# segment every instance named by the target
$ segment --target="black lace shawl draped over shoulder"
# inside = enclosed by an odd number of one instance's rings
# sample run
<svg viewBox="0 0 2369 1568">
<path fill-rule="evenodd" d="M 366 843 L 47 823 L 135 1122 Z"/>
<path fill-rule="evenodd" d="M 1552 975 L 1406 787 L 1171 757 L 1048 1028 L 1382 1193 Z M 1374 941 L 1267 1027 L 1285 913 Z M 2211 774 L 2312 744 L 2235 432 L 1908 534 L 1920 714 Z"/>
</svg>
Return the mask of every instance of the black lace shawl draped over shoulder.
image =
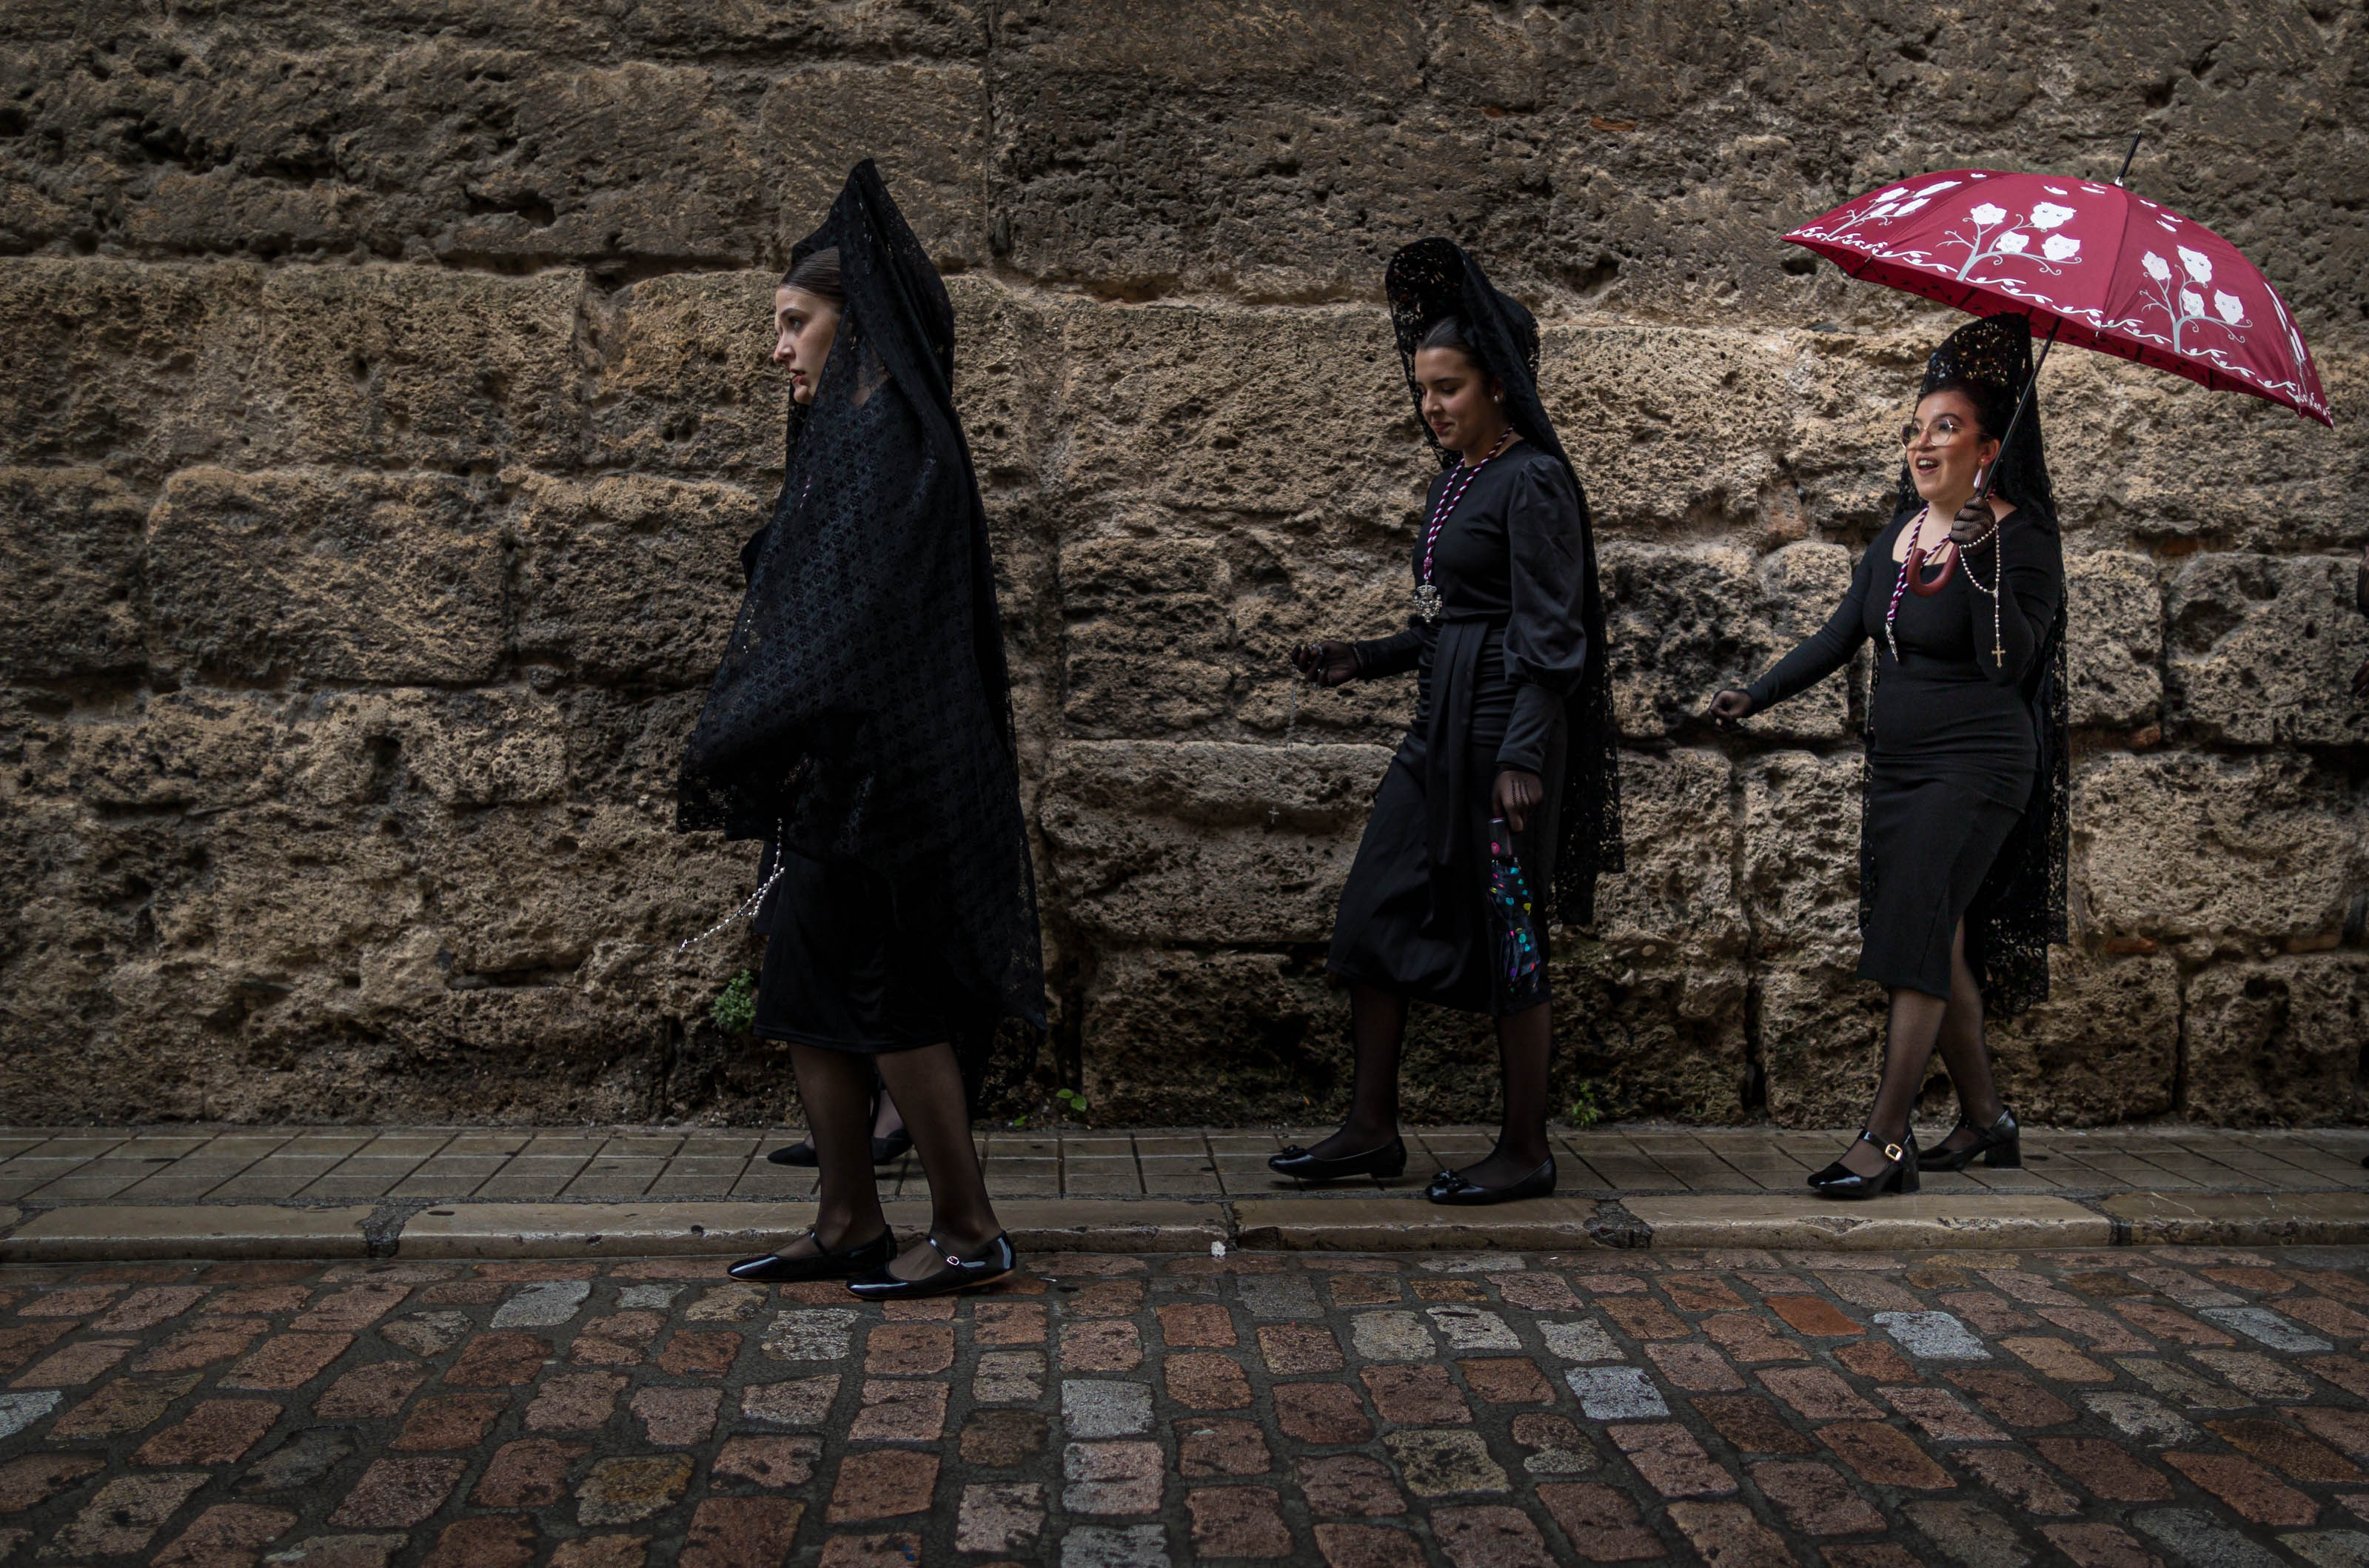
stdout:
<svg viewBox="0 0 2369 1568">
<path fill-rule="evenodd" d="M 1967 911 L 1968 955 L 1982 979 L 1986 1010 L 2008 1017 L 2049 996 L 2047 946 L 2066 942 L 2070 787 L 2066 597 L 2060 593 L 2058 614 L 2046 646 L 2020 689 L 2035 717 L 2040 750 L 2032 795 Z M 1967 390 L 1987 431 L 2003 432 L 2011 421 L 2017 397 L 2034 373 L 2029 319 L 2009 312 L 1984 318 L 1960 328 L 1932 352 L 1919 390 L 1918 400 L 1945 386 Z M 2055 532 L 2059 525 L 2043 449 L 2036 390 L 1997 459 L 1994 489 L 2035 526 Z M 1861 929 L 1872 919 L 1875 866 L 1863 836 L 1861 853 Z M 1905 462 L 1898 479 L 1898 509 L 1906 511 L 1922 506 Z"/>
<path fill-rule="evenodd" d="M 922 945 L 971 1011 L 956 1041 L 975 1093 L 980 1092 L 997 1022 L 1009 1017 L 1041 1031 L 1045 1015 L 1036 901 L 1019 799 L 1006 664 L 983 506 L 952 394 L 954 315 L 942 281 L 867 160 L 854 168 L 822 226 L 794 247 L 794 259 L 836 246 L 846 297 L 837 335 L 808 407 L 792 403 L 784 484 L 768 522 L 746 550 L 747 595 L 684 757 L 679 780 L 678 827 L 783 842 L 812 859 L 853 861 L 881 875 L 891 890 L 899 938 Z M 1013 1052 L 991 1065 L 1009 1073 Z"/>
<path fill-rule="evenodd" d="M 1585 487 L 1548 418 L 1539 394 L 1539 334 L 1530 311 L 1490 284 L 1479 265 L 1454 243 L 1433 237 L 1402 248 L 1390 264 L 1385 280 L 1395 334 L 1419 426 L 1445 468 L 1459 463 L 1459 454 L 1440 447 L 1422 415 L 1422 393 L 1414 379 L 1413 356 L 1424 334 L 1443 316 L 1458 316 L 1486 370 L 1504 383 L 1505 412 L 1518 435 L 1564 465 L 1577 498 L 1585 582 L 1582 612 L 1588 652 L 1579 688 L 1567 703 L 1568 743 L 1553 887 L 1553 914 L 1566 926 L 1592 923 L 1596 877 L 1624 869 L 1616 730 L 1611 715 L 1605 616 Z"/>
</svg>

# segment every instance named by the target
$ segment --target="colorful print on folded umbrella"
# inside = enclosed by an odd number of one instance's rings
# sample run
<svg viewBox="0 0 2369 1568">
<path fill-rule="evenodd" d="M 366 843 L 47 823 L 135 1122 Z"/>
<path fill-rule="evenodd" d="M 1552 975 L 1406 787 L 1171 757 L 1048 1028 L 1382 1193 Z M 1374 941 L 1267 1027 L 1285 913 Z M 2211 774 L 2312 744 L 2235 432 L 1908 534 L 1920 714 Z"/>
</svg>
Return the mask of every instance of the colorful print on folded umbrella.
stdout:
<svg viewBox="0 0 2369 1568">
<path fill-rule="evenodd" d="M 1493 818 L 1489 825 L 1491 933 L 1498 983 L 1506 1001 L 1518 1003 L 1544 994 L 1545 981 L 1537 923 L 1528 882 L 1515 853 L 1512 832 L 1504 818 Z"/>
<path fill-rule="evenodd" d="M 2172 371 L 2213 389 L 2244 391 L 2333 427 L 2320 377 L 2283 299 L 2249 260 L 2214 231 L 2119 185 L 2058 177 L 1961 168 L 1899 181 L 1839 206 L 1783 236 L 1832 260 L 1848 275 L 1928 297 L 1982 316 L 2008 311 L 2031 317 L 2033 334 Z"/>
</svg>

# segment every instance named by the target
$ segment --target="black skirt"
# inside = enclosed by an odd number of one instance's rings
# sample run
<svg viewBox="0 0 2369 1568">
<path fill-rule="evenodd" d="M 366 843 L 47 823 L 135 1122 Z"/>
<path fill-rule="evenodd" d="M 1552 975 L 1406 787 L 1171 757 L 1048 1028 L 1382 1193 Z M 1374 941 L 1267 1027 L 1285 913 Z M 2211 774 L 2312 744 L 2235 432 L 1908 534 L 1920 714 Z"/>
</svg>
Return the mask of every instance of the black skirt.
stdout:
<svg viewBox="0 0 2369 1568">
<path fill-rule="evenodd" d="M 1544 914 L 1562 760 L 1562 735 L 1556 733 L 1544 800 L 1513 841 L 1515 860 L 1526 876 L 1537 917 L 1531 924 L 1539 967 L 1533 982 L 1509 989 L 1501 973 L 1505 955 L 1491 893 L 1491 790 L 1499 769 L 1494 743 L 1473 750 L 1463 774 L 1479 787 L 1455 807 L 1458 841 L 1448 864 L 1436 864 L 1433 849 L 1434 814 L 1425 781 L 1441 775 L 1426 766 L 1425 737 L 1415 732 L 1405 737 L 1375 796 L 1374 806 L 1339 903 L 1327 968 L 1347 979 L 1434 1004 L 1494 1016 L 1509 1016 L 1551 1000 L 1546 969 L 1549 922 Z"/>
<path fill-rule="evenodd" d="M 1973 666 L 1911 655 L 1884 673 L 1876 687 L 1864 806 L 1867 869 L 1872 879 L 1859 977 L 1944 998 L 1950 995 L 1951 939 L 2030 799 L 2039 750 L 2032 716 L 2016 689 L 1986 681 Z M 1971 932 L 1968 963 L 1980 980 L 1985 959 Z"/>
<path fill-rule="evenodd" d="M 757 922 L 767 940 L 756 998 L 754 1032 L 761 1037 L 871 1056 L 912 1049 L 948 1041 L 952 1031 L 940 976 L 914 942 L 899 934 L 894 902 L 885 880 L 849 862 L 822 863 L 792 853 Z"/>
</svg>

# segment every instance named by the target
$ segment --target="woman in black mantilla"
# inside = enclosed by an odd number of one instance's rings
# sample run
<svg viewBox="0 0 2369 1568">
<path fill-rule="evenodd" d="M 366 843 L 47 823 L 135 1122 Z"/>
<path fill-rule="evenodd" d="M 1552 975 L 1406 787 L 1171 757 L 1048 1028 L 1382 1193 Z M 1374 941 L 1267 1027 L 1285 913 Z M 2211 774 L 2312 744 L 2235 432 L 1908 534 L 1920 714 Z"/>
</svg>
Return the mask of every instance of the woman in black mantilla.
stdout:
<svg viewBox="0 0 2369 1568">
<path fill-rule="evenodd" d="M 924 1295 L 989 1282 L 1015 1265 L 986 1192 L 970 1134 L 969 1103 L 992 1070 L 1025 1071 L 1024 1053 L 995 1057 L 1000 1023 L 1016 1018 L 1031 1042 L 1044 1021 L 1038 930 L 1018 793 L 1002 639 L 980 495 L 951 395 L 954 315 L 943 284 L 867 161 L 855 167 L 823 226 L 798 245 L 776 299 L 777 350 L 794 383 L 784 484 L 770 521 L 741 552 L 748 593 L 682 763 L 678 825 L 766 841 L 757 908 L 767 942 L 757 1002 L 757 1033 L 788 1044 L 820 1174 L 815 1224 L 782 1249 L 732 1265 L 735 1276 L 768 1280 L 841 1278 L 869 1299 Z M 876 1070 L 900 1109 L 929 1182 L 933 1220 L 927 1239 L 898 1254 L 881 1210 L 872 1172 L 871 1103 Z"/>
<path fill-rule="evenodd" d="M 1545 1131 L 1551 1035 L 1546 912 L 1574 925 L 1592 920 L 1596 876 L 1621 868 L 1615 744 L 1603 658 L 1603 617 L 1585 495 L 1539 400 L 1537 325 L 1523 305 L 1491 287 L 1478 265 L 1448 240 L 1430 239 L 1399 252 L 1385 281 L 1410 393 L 1443 470 L 1429 488 L 1413 558 L 1413 612 L 1406 630 L 1379 641 L 1320 641 L 1296 655 L 1302 673 L 1324 685 L 1417 672 L 1417 712 L 1383 781 L 1340 902 L 1328 967 L 1350 982 L 1355 1073 L 1351 1112 L 1343 1128 L 1310 1150 L 1290 1148 L 1269 1162 L 1276 1172 L 1308 1180 L 1401 1173 L 1407 1158 L 1398 1132 L 1398 1065 L 1410 999 L 1494 1017 L 1505 1080 L 1499 1145 L 1482 1164 L 1436 1175 L 1425 1193 L 1434 1203 L 1479 1204 L 1551 1194 L 1556 1174 Z"/>
<path fill-rule="evenodd" d="M 2064 567 L 2034 400 L 2015 418 L 2016 401 L 2033 373 L 2028 320 L 2003 314 L 1965 326 L 1932 353 L 1910 423 L 1896 514 L 1860 558 L 1847 596 L 1827 624 L 1746 689 L 1720 692 L 1710 713 L 1727 725 L 1793 695 L 1843 667 L 1864 641 L 1876 643 L 1865 738 L 1860 878 L 1861 976 L 1891 989 L 1884 1068 L 1863 1131 L 1841 1159 L 1809 1179 L 1821 1195 L 1848 1198 L 1917 1188 L 1919 1168 L 1957 1171 L 1980 1155 L 1995 1167 L 2020 1164 L 2018 1125 L 1996 1092 L 1984 1035 L 1985 1005 L 2007 1016 L 2047 995 L 2046 944 L 2064 941 L 2068 788 Z M 1910 1118 L 1937 1043 L 1959 1101 L 1959 1123 L 1938 1150 L 1919 1154 Z M 1997 465 L 1988 498 L 1974 499 L 1984 474 Z"/>
</svg>

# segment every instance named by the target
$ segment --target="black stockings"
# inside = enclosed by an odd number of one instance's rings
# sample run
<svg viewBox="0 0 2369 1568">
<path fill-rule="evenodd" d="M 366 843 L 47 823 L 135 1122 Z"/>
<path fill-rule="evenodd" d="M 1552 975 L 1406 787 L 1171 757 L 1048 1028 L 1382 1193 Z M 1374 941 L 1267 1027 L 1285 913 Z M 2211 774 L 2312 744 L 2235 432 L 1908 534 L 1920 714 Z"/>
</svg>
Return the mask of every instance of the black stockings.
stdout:
<svg viewBox="0 0 2369 1568">
<path fill-rule="evenodd" d="M 1406 998 L 1367 984 L 1351 987 L 1351 1030 L 1355 1068 L 1350 1112 L 1341 1129 L 1310 1150 L 1321 1158 L 1338 1159 L 1368 1152 L 1390 1142 L 1399 1132 L 1399 1068 L 1407 1014 Z M 1505 1185 L 1529 1174 L 1551 1157 L 1546 1137 L 1551 1031 L 1550 1005 L 1543 1003 L 1496 1022 L 1505 1096 L 1498 1145 L 1487 1161 L 1463 1171 L 1467 1178 L 1482 1186 Z"/>
<path fill-rule="evenodd" d="M 1984 1034 L 1981 993 L 1964 956 L 1964 932 L 1962 921 L 1952 936 L 1951 995 L 1945 1000 L 1905 987 L 1893 990 L 1883 1070 L 1865 1125 L 1871 1137 L 1887 1141 L 1901 1141 L 1906 1132 L 1937 1045 L 1966 1119 L 1986 1127 L 2001 1114 Z M 1844 1155 L 1846 1167 L 1865 1175 L 1880 1171 L 1885 1162 L 1880 1150 L 1862 1141 Z M 1962 1148 L 1974 1135 L 1955 1132 L 1940 1148 Z"/>
<path fill-rule="evenodd" d="M 967 1256 L 1001 1231 L 971 1137 L 967 1104 L 956 1059 L 947 1044 L 869 1057 L 792 1043 L 793 1064 L 818 1160 L 819 1179 L 815 1235 L 824 1246 L 839 1251 L 871 1240 L 885 1227 L 871 1161 L 873 1074 L 876 1067 L 911 1136 L 932 1194 L 931 1235 Z M 932 1267 L 924 1238 L 917 1238 L 892 1267 L 903 1277 L 917 1277 Z M 802 1238 L 782 1251 L 793 1258 L 813 1252 L 814 1242 Z"/>
</svg>

